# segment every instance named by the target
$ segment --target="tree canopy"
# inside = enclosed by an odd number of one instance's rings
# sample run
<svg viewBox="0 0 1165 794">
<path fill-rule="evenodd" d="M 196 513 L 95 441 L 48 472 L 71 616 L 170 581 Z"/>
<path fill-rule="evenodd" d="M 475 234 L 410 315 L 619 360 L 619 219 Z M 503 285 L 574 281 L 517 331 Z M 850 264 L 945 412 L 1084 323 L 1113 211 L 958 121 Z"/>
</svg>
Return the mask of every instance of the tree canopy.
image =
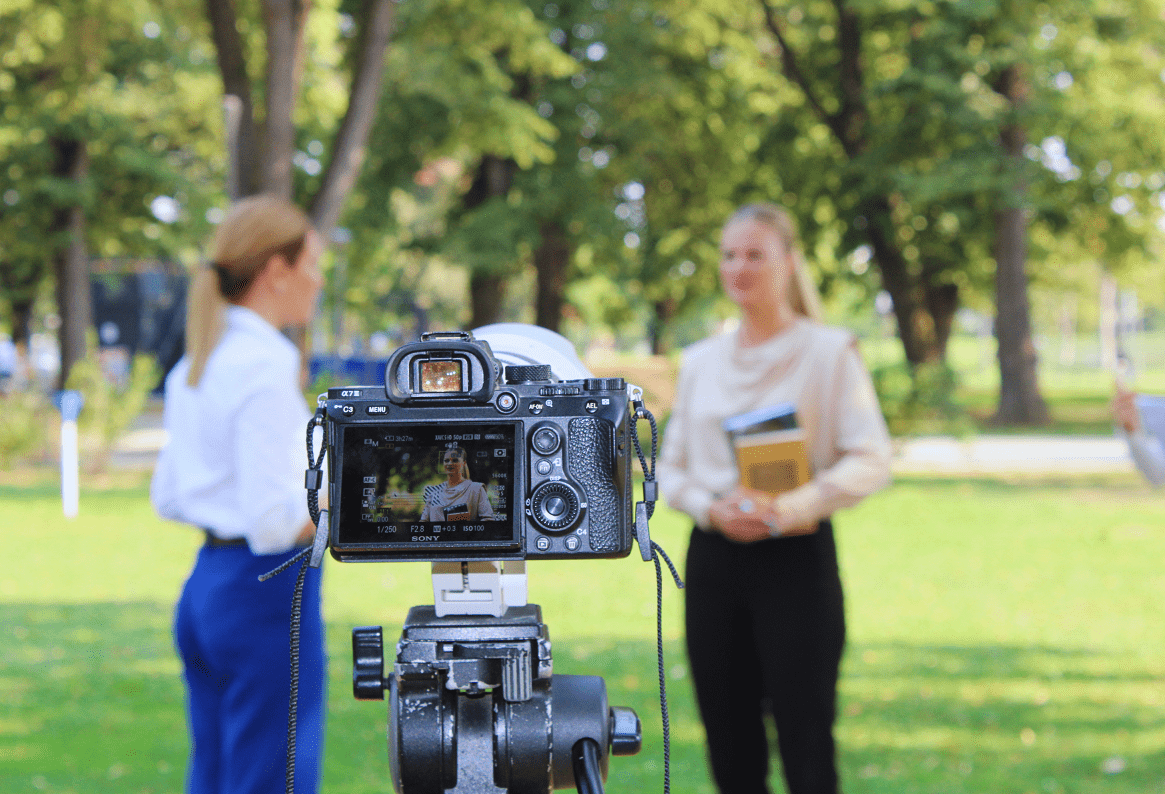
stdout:
<svg viewBox="0 0 1165 794">
<path fill-rule="evenodd" d="M 1135 279 L 1156 259 L 1164 223 L 1162 13 L 1151 0 L 809 0 L 486 0 L 423 0 L 207 1 L 200 9 L 143 0 L 111 6 L 91 0 L 8 0 L 0 5 L 0 88 L 8 99 L 0 116 L 0 160 L 6 163 L 0 209 L 0 284 L 17 337 L 26 332 L 33 299 L 55 280 L 62 316 L 82 315 L 84 301 L 64 288 L 77 253 L 193 258 L 227 192 L 278 191 L 306 204 L 323 230 L 342 225 L 347 276 L 336 309 L 354 310 L 372 326 L 392 317 L 454 325 L 522 318 L 575 333 L 604 326 L 640 336 L 659 352 L 690 337 L 687 324 L 718 311 L 717 228 L 737 204 L 758 199 L 786 205 L 796 216 L 817 281 L 828 296 L 890 294 L 906 359 L 914 365 L 942 360 L 957 308 L 968 305 L 999 313 L 1000 369 L 1024 400 L 1038 392 L 1031 355 L 1028 284 L 1053 283 L 1084 266 Z M 222 94 L 233 99 L 224 125 Z"/>
</svg>

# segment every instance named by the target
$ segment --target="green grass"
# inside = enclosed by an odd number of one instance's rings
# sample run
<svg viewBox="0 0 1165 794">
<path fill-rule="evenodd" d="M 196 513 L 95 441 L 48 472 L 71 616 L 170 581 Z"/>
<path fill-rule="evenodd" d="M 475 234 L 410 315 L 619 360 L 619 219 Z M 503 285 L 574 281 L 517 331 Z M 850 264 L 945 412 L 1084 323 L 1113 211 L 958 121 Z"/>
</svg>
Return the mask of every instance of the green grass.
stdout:
<svg viewBox="0 0 1165 794">
<path fill-rule="evenodd" d="M 848 794 L 962 792 L 1162 794 L 1165 790 L 1165 572 L 1165 500 L 1129 475 L 1095 479 L 905 479 L 838 519 L 850 638 L 843 670 L 838 736 L 844 787 Z M 154 519 L 141 486 L 84 492 L 77 520 L 61 519 L 51 485 L 0 486 L 0 516 L 8 540 L 0 598 L 0 792 L 180 792 L 187 749 L 178 666 L 168 628 L 173 604 L 199 542 L 197 533 Z M 555 672 L 604 675 L 612 704 L 634 706 L 644 723 L 645 745 L 639 757 L 612 759 L 608 791 L 661 790 L 662 764 L 654 653 L 654 570 L 634 555 L 622 561 L 531 564 L 530 598 L 541 605 L 554 643 Z M 329 565 L 324 584 L 331 667 L 324 792 L 389 792 L 384 703 L 355 701 L 350 694 L 350 628 L 383 623 L 390 644 L 409 605 L 430 601 L 428 570 L 424 564 Z M 668 586 L 664 617 L 673 725 L 673 788 L 678 792 L 710 792 L 680 637 L 682 596 Z M 653 534 L 680 563 L 686 546 L 684 521 L 666 511 L 653 522 Z"/>
</svg>

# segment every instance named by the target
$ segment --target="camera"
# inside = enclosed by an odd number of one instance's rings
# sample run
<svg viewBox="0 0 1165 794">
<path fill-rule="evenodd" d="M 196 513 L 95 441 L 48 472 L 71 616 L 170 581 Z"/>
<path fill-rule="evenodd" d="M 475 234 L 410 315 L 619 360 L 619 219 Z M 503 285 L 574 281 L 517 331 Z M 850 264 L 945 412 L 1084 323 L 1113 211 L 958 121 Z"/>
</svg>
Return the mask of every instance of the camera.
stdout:
<svg viewBox="0 0 1165 794">
<path fill-rule="evenodd" d="M 486 341 L 466 332 L 424 334 L 419 341 L 397 349 L 387 363 L 383 384 L 329 389 L 322 402 L 329 467 L 329 544 L 333 557 L 342 561 L 445 561 L 614 558 L 629 555 L 635 530 L 631 501 L 632 409 L 623 378 L 557 379 L 553 365 L 535 361 L 503 364 Z"/>
</svg>

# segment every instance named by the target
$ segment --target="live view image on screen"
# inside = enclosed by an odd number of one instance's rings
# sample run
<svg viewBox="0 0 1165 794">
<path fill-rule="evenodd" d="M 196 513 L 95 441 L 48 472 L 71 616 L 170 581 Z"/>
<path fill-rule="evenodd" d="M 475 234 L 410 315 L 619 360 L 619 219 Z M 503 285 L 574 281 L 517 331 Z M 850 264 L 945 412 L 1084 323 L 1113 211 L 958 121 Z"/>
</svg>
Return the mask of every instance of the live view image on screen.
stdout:
<svg viewBox="0 0 1165 794">
<path fill-rule="evenodd" d="M 512 508 L 514 473 L 515 428 L 511 425 L 471 424 L 350 426 L 345 429 L 341 497 L 350 541 L 405 542 L 428 540 L 504 541 L 512 538 Z M 359 505 L 359 522 L 355 518 L 353 505 Z"/>
</svg>

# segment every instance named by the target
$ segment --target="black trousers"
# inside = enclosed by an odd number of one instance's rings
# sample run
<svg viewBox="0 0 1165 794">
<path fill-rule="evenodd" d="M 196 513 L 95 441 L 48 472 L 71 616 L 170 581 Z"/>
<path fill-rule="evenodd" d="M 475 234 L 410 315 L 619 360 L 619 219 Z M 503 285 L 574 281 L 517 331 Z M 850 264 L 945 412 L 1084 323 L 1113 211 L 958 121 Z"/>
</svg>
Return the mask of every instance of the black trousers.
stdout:
<svg viewBox="0 0 1165 794">
<path fill-rule="evenodd" d="M 839 791 L 832 730 L 836 714 L 836 693 L 845 634 L 843 599 L 831 522 L 824 520 L 815 534 L 743 544 L 734 543 L 717 534 L 693 530 L 686 566 L 686 627 L 688 651 L 699 710 L 706 729 L 712 775 L 722 794 L 768 794 L 769 749 L 763 717 L 765 708 L 771 709 L 777 732 L 777 741 L 789 794 L 835 794 Z"/>
</svg>

